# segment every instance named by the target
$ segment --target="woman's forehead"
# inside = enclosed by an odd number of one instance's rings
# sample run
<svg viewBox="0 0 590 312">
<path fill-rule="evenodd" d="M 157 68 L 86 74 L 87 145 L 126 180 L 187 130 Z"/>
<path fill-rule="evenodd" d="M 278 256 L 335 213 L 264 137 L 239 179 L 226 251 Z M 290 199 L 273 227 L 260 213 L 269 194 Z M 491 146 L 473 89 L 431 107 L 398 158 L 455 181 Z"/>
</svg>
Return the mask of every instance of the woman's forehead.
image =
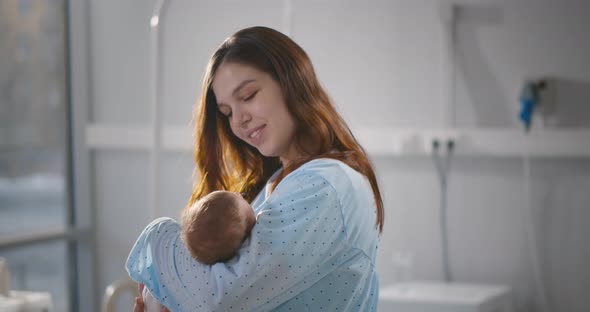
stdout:
<svg viewBox="0 0 590 312">
<path fill-rule="evenodd" d="M 213 79 L 212 86 L 213 91 L 218 99 L 231 96 L 242 87 L 247 84 L 253 82 L 264 80 L 264 73 L 252 66 L 238 63 L 229 63 L 223 62 L 218 68 Z"/>
<path fill-rule="evenodd" d="M 215 73 L 215 76 L 212 85 L 215 90 L 220 89 L 230 89 L 234 88 L 241 82 L 245 80 L 254 79 L 260 75 L 260 71 L 252 66 L 238 63 L 229 63 L 225 62 L 220 65 Z"/>
</svg>

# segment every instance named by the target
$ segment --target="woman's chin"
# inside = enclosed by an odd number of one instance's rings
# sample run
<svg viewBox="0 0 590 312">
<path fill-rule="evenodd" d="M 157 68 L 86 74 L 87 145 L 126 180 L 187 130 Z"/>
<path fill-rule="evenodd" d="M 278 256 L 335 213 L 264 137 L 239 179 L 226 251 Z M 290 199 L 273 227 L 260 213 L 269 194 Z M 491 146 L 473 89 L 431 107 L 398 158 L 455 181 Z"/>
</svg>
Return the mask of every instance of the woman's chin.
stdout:
<svg viewBox="0 0 590 312">
<path fill-rule="evenodd" d="M 259 148 L 257 148 L 260 153 L 261 154 L 266 157 L 277 157 L 279 156 L 278 153 L 271 151 L 270 150 L 258 147 Z"/>
<path fill-rule="evenodd" d="M 266 149 L 258 147 L 259 146 L 255 146 L 257 150 L 258 150 L 260 154 L 266 157 L 272 157 L 271 155 Z"/>
</svg>

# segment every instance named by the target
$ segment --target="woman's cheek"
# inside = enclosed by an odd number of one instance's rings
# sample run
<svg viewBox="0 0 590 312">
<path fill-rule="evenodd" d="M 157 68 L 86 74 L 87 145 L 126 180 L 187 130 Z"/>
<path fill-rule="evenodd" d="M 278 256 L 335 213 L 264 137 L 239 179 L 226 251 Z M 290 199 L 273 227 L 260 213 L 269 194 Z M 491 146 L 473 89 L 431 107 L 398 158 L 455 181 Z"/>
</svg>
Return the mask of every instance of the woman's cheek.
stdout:
<svg viewBox="0 0 590 312">
<path fill-rule="evenodd" d="M 243 139 L 239 134 L 239 133 L 235 131 L 235 128 L 232 122 L 230 120 L 230 128 L 232 132 L 235 136 L 241 140 L 243 140 Z"/>
</svg>

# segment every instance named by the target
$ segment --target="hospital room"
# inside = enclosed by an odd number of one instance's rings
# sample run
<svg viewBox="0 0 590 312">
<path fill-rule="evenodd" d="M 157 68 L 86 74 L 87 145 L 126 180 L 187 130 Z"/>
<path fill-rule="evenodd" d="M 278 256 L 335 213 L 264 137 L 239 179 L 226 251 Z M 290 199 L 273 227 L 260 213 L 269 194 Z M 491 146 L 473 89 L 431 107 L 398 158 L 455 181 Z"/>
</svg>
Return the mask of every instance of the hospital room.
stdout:
<svg viewBox="0 0 590 312">
<path fill-rule="evenodd" d="M 138 1 L 90 0 L 0 0 L 0 312 L 244 311 L 559 312 L 590 312 L 590 117 L 590 2 L 582 0 L 553 1 L 547 0 L 160 0 Z"/>
</svg>

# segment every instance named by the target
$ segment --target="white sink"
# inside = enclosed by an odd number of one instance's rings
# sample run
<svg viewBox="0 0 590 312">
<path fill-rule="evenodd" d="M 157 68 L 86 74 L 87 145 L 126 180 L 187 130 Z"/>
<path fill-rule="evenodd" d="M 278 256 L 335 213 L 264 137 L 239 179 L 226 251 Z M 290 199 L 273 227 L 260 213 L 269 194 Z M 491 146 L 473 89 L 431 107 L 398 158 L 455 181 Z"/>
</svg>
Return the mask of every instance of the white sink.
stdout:
<svg viewBox="0 0 590 312">
<path fill-rule="evenodd" d="M 379 298 L 379 311 L 430 312 L 512 312 L 512 307 L 510 295 L 510 288 L 506 286 L 431 282 L 412 282 L 389 285 L 391 286 L 381 287 Z"/>
</svg>

